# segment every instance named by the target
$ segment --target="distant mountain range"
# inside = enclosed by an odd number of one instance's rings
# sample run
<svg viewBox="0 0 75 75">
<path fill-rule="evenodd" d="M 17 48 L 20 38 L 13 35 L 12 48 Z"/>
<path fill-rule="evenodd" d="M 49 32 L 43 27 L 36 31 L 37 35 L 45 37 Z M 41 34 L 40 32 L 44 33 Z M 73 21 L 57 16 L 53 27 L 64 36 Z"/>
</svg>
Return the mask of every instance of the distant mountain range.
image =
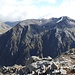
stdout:
<svg viewBox="0 0 75 75">
<path fill-rule="evenodd" d="M 67 51 L 68 50 L 72 48 L 75 48 L 75 20 L 72 19 L 66 16 L 63 16 L 59 18 L 42 19 L 28 19 L 20 22 L 10 30 L 4 34 L 0 36 L 0 65 L 4 65 L 8 66 L 6 65 L 22 64 L 26 61 L 25 60 L 31 56 L 32 56 L 36 55 L 35 56 L 43 57 L 52 56 L 50 57 L 54 58 L 58 56 L 62 53 Z"/>
<path fill-rule="evenodd" d="M 12 28 L 12 27 L 2 22 L 0 22 L 0 34 L 2 34 L 6 32 Z"/>
<path fill-rule="evenodd" d="M 11 22 L 7 22 L 9 21 L 6 22 L 4 23 L 10 26 L 13 27 L 19 23 L 19 21 Z"/>
</svg>

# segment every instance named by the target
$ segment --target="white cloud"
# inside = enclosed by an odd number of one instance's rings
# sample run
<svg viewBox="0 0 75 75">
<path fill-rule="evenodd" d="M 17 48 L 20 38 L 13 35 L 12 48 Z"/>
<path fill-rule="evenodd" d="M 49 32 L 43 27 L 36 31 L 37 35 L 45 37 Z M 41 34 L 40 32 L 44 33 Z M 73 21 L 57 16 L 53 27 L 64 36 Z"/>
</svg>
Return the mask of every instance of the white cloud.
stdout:
<svg viewBox="0 0 75 75">
<path fill-rule="evenodd" d="M 74 17 L 75 11 L 74 9 L 75 5 L 75 0 L 63 0 L 63 3 L 62 1 L 61 5 L 54 7 L 56 6 L 52 6 L 48 4 L 49 5 L 45 5 L 41 4 L 40 6 L 40 3 L 46 3 L 44 2 L 52 4 L 56 4 L 57 0 L 36 0 L 38 1 L 34 0 L 0 0 L 0 20 L 3 21 L 10 21 L 21 20 L 33 18 L 41 18 L 45 17 L 43 18 L 57 17 L 64 16 L 68 16 L 75 19 L 75 15 Z"/>
<path fill-rule="evenodd" d="M 63 0 L 62 4 L 58 7 L 54 8 L 56 7 L 52 7 L 53 9 L 53 11 L 50 11 L 54 13 L 48 15 L 47 17 L 46 15 L 46 18 L 53 17 L 51 16 L 55 17 L 66 16 L 72 17 L 71 18 L 75 19 L 75 15 L 74 17 L 75 13 L 75 9 L 74 11 L 75 4 L 75 0 Z"/>
<path fill-rule="evenodd" d="M 57 1 L 55 0 L 38 0 L 38 2 L 43 2 L 54 3 Z"/>
</svg>

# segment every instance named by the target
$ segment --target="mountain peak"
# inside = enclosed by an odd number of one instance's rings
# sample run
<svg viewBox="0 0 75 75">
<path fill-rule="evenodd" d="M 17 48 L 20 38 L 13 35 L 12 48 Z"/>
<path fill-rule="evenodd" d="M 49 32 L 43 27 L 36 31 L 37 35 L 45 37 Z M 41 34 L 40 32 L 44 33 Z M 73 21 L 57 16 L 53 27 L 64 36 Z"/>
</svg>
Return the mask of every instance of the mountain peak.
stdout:
<svg viewBox="0 0 75 75">
<path fill-rule="evenodd" d="M 64 19 L 70 19 L 70 17 L 66 16 L 60 16 Z"/>
<path fill-rule="evenodd" d="M 67 16 L 63 16 L 59 18 L 58 19 L 57 23 L 58 23 L 62 21 L 70 20 L 72 19 Z"/>
</svg>

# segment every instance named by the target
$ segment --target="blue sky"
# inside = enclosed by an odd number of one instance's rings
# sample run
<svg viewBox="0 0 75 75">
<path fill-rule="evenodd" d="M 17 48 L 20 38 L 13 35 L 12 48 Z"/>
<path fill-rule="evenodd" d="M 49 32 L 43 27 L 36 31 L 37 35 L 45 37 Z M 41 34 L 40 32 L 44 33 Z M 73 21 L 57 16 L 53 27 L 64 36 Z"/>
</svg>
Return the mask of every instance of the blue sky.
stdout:
<svg viewBox="0 0 75 75">
<path fill-rule="evenodd" d="M 36 18 L 34 19 L 41 18 L 46 18 L 57 17 L 64 16 L 68 16 L 74 19 L 75 19 L 75 15 L 74 17 L 75 11 L 74 9 L 75 5 L 75 0 L 0 0 L 0 21 L 13 21 L 22 20 Z"/>
<path fill-rule="evenodd" d="M 51 2 L 46 1 L 36 2 L 37 6 L 46 6 L 57 7 L 61 5 L 63 1 L 64 0 L 57 0 L 52 2 L 50 1 Z"/>
</svg>

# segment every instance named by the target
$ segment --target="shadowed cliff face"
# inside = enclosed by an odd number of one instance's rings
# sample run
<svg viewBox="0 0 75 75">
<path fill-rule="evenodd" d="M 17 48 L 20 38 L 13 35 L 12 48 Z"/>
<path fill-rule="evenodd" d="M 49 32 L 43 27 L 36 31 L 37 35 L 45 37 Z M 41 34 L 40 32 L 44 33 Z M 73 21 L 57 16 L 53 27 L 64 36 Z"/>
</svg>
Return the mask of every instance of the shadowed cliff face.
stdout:
<svg viewBox="0 0 75 75">
<path fill-rule="evenodd" d="M 29 58 L 31 56 L 35 56 L 33 55 L 43 57 L 51 56 L 53 58 L 57 57 L 59 55 L 64 52 L 65 52 L 71 48 L 74 48 L 75 46 L 75 21 L 67 17 L 61 17 L 59 18 L 43 19 L 32 19 L 23 21 L 19 23 L 14 27 L 10 30 L 4 34 L 0 36 L 0 65 L 6 65 L 6 66 L 10 65 L 19 64 L 23 64 L 27 58 Z"/>
</svg>

